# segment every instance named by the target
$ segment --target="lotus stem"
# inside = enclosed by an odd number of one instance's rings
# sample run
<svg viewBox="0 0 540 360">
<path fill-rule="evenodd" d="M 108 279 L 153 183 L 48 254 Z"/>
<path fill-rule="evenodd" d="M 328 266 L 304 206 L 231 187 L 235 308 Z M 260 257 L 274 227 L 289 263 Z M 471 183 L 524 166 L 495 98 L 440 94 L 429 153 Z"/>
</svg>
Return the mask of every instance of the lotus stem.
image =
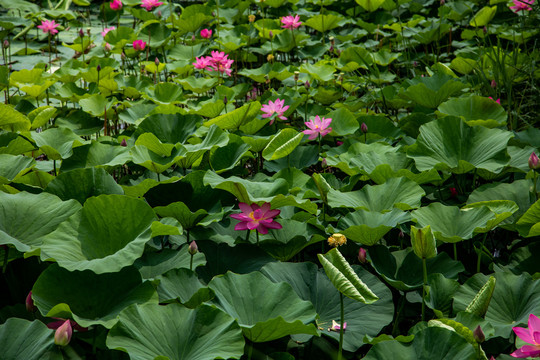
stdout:
<svg viewBox="0 0 540 360">
<path fill-rule="evenodd" d="M 479 250 L 477 261 L 477 273 L 481 272 L 480 271 L 481 266 L 481 262 L 482 252 L 485 245 L 485 242 L 488 234 L 487 231 L 484 235 L 481 247 Z"/>
<path fill-rule="evenodd" d="M 535 199 L 538 200 L 539 198 L 537 190 L 537 173 L 538 172 L 534 171 L 533 182 L 533 191 Z"/>
<path fill-rule="evenodd" d="M 427 278 L 427 270 L 426 259 L 422 257 L 423 275 L 423 282 L 422 301 L 421 316 L 421 320 L 424 321 L 425 319 L 425 298 L 426 294 Z"/>
<path fill-rule="evenodd" d="M 343 295 L 340 291 L 340 336 L 339 345 L 338 360 L 342 360 L 343 336 L 344 338 L 344 302 Z"/>
<path fill-rule="evenodd" d="M 453 243 L 454 256 L 454 260 L 457 261 L 457 243 Z"/>
<path fill-rule="evenodd" d="M 6 245 L 4 249 L 4 258 L 2 270 L 2 272 L 4 275 L 6 271 L 9 258 L 9 246 Z"/>
</svg>

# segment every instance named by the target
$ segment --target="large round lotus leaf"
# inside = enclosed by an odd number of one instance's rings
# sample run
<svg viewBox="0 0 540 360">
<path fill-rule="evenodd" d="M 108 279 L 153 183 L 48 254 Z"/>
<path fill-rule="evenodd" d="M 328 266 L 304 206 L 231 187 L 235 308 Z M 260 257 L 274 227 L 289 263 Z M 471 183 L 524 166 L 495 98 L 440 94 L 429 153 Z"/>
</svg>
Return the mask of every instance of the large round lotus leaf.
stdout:
<svg viewBox="0 0 540 360">
<path fill-rule="evenodd" d="M 413 290 L 422 287 L 423 281 L 422 260 L 415 255 L 411 248 L 392 252 L 385 246 L 380 245 L 376 245 L 368 249 L 369 258 L 374 268 L 387 282 L 398 290 L 407 291 Z M 464 267 L 460 262 L 452 260 L 447 254 L 443 252 L 432 258 L 426 260 L 428 274 L 439 273 L 450 279 L 457 279 L 458 273 L 464 271 Z"/>
<path fill-rule="evenodd" d="M 21 177 L 29 171 L 36 166 L 36 161 L 32 158 L 20 155 L 17 156 L 8 154 L 0 154 L 0 185 L 9 183 Z"/>
<path fill-rule="evenodd" d="M 63 360 L 62 354 L 58 347 L 54 344 L 54 331 L 50 329 L 42 322 L 36 320 L 32 322 L 24 319 L 14 318 L 10 318 L 5 323 L 0 325 L 0 347 L 3 360 Z"/>
<path fill-rule="evenodd" d="M 540 313 L 540 282 L 533 280 L 529 274 L 525 273 L 518 276 L 507 272 L 498 272 L 493 275 L 496 280 L 495 287 L 485 318 L 495 329 L 495 336 L 499 336 L 508 338 L 512 332 L 512 327 L 522 324 L 527 324 L 529 314 L 536 314 Z M 488 280 L 489 276 L 482 274 L 476 274 L 468 280 L 456 293 L 454 299 L 454 311 L 457 312 L 465 310 L 469 304 Z"/>
<path fill-rule="evenodd" d="M 200 281 L 195 273 L 188 269 L 183 268 L 179 269 L 174 269 L 156 278 L 160 281 L 157 290 L 159 295 L 160 303 L 164 303 L 178 301 L 188 308 L 194 308 L 198 306 L 202 303 L 211 300 L 214 296 L 213 291 L 203 285 Z"/>
<path fill-rule="evenodd" d="M 327 330 L 332 326 L 332 320 L 340 321 L 339 293 L 322 270 L 318 270 L 318 266 L 310 262 L 298 263 L 290 263 L 276 262 L 265 265 L 261 270 L 263 274 L 275 283 L 286 282 L 290 284 L 302 300 L 310 301 L 314 306 L 319 317 L 317 324 L 323 334 L 339 341 L 339 332 Z M 369 305 L 344 297 L 345 320 L 347 328 L 344 334 L 344 343 L 343 348 L 347 351 L 355 351 L 364 344 L 363 339 L 365 335 L 374 337 L 393 319 L 394 309 L 391 292 L 378 278 L 359 266 L 353 266 L 354 271 L 360 278 L 380 299 Z"/>
<path fill-rule="evenodd" d="M 517 222 L 517 227 L 521 235 L 527 237 L 537 236 L 540 235 L 540 201 L 536 201 L 523 215 Z"/>
<path fill-rule="evenodd" d="M 130 161 L 131 159 L 128 148 L 117 145 L 112 145 L 96 142 L 94 142 L 90 145 L 84 145 L 73 149 L 73 155 L 62 162 L 61 171 L 63 172 L 79 168 L 100 167 L 113 167 L 124 164 Z"/>
<path fill-rule="evenodd" d="M 55 260 L 63 267 L 69 270 L 84 270 L 89 269 L 97 273 L 115 272 L 131 264 L 143 254 L 145 243 L 151 239 L 151 223 L 156 220 L 154 212 L 144 201 L 120 195 L 101 195 L 97 197 L 89 198 L 85 203 L 83 208 L 59 226 L 56 230 L 45 237 L 42 246 L 42 256 L 44 260 L 51 258 Z"/>
<path fill-rule="evenodd" d="M 32 137 L 36 144 L 47 156 L 51 160 L 61 160 L 70 157 L 73 153 L 72 148 L 78 146 L 82 145 L 85 141 L 75 134 L 69 128 L 51 128 L 39 133 L 32 133 Z"/>
<path fill-rule="evenodd" d="M 191 136 L 196 129 L 198 123 L 203 119 L 199 116 L 195 115 L 165 114 L 155 114 L 149 116 L 142 121 L 135 132 L 133 137 L 137 137 L 147 132 L 155 135 L 161 142 L 171 144 L 184 143 L 190 135 Z"/>
<path fill-rule="evenodd" d="M 440 327 L 427 327 L 416 334 L 412 344 L 404 344 L 396 340 L 380 342 L 373 346 L 373 347 L 363 359 L 366 360 L 408 360 L 412 359 L 421 360 L 430 360 L 434 359 L 441 360 L 477 360 L 477 355 L 474 347 L 454 331 Z"/>
<path fill-rule="evenodd" d="M 300 299 L 289 284 L 283 283 L 275 284 L 259 272 L 254 272 L 244 275 L 228 272 L 224 275 L 217 276 L 207 285 L 216 293 L 215 304 L 237 320 L 247 338 L 254 342 L 264 342 L 274 340 L 290 334 L 302 334 L 317 335 L 317 328 L 311 322 L 315 321 L 316 313 L 311 303 Z"/>
<path fill-rule="evenodd" d="M 190 309 L 178 304 L 171 304 L 164 306 L 152 304 L 132 305 L 121 312 L 117 324 L 112 328 L 107 337 L 107 348 L 126 351 L 132 360 L 164 359 L 175 360 L 212 360 L 217 358 L 226 359 L 238 359 L 243 355 L 245 342 L 241 330 L 235 320 L 221 310 L 211 306 L 203 305 L 195 309 Z"/>
<path fill-rule="evenodd" d="M 506 151 L 507 143 L 512 136 L 510 132 L 497 129 L 490 129 L 480 126 L 471 127 L 458 118 L 449 116 L 428 123 L 421 126 L 420 133 L 415 144 L 410 147 L 407 154 L 414 159 L 418 170 L 423 171 L 429 170 L 434 167 L 440 170 L 445 170 L 459 174 L 469 172 L 475 168 L 482 169 L 498 174 L 509 162 L 510 158 Z"/>
<path fill-rule="evenodd" d="M 410 85 L 403 94 L 403 97 L 407 98 L 424 107 L 434 109 L 451 96 L 458 93 L 463 89 L 468 87 L 466 84 L 443 73 L 437 73 L 433 76 L 429 77 L 418 77 L 405 81 L 410 84 Z M 435 35 L 440 34 L 440 28 L 431 30 L 431 35 Z M 428 38 L 427 42 L 432 42 Z M 424 30 L 429 32 L 429 29 Z"/>
<path fill-rule="evenodd" d="M 73 318 L 80 325 L 86 327 L 97 324 L 110 328 L 116 323 L 116 318 L 121 310 L 134 303 L 140 304 L 148 302 L 158 303 L 158 298 L 154 288 L 149 281 L 142 283 L 140 273 L 132 267 L 126 268 L 114 273 L 98 274 L 88 270 L 71 272 L 53 264 L 46 269 L 38 278 L 32 289 L 32 295 L 35 304 L 43 315 L 49 317 Z"/>
<path fill-rule="evenodd" d="M 461 210 L 466 210 L 474 208 L 487 207 L 496 215 L 495 219 L 491 220 L 487 222 L 486 226 L 476 231 L 483 233 L 489 231 L 493 229 L 500 224 L 503 223 L 517 211 L 520 209 L 515 202 L 510 200 L 492 200 L 490 201 L 485 201 L 473 203 L 464 206 Z"/>
<path fill-rule="evenodd" d="M 357 209 L 363 209 L 371 211 L 380 212 L 391 211 L 394 207 L 404 210 L 410 210 L 421 206 L 421 199 L 425 194 L 424 190 L 413 181 L 403 177 L 399 178 L 391 178 L 385 183 L 381 185 L 369 186 L 365 186 L 360 190 L 352 192 L 342 192 L 331 189 L 328 198 L 328 205 L 331 207 L 345 207 Z"/>
<path fill-rule="evenodd" d="M 338 229 L 342 229 L 341 232 L 348 238 L 354 241 L 370 246 L 375 244 L 388 232 L 399 224 L 410 221 L 410 214 L 398 209 L 394 209 L 390 212 L 382 213 L 371 211 L 359 210 L 349 213 L 338 222 Z"/>
<path fill-rule="evenodd" d="M 0 244 L 13 244 L 20 252 L 26 252 L 41 245 L 43 236 L 47 235 L 58 227 L 58 225 L 78 211 L 81 207 L 79 203 L 74 200 L 64 201 L 54 195 L 45 193 L 37 194 L 33 194 L 22 192 L 11 195 L 0 191 Z"/>
<path fill-rule="evenodd" d="M 189 245 L 185 244 L 180 250 L 167 249 L 151 252 L 145 252 L 142 257 L 135 261 L 134 265 L 139 271 L 144 279 L 152 279 L 171 270 L 184 268 L 189 269 L 191 260 L 191 256 L 188 251 Z M 204 254 L 200 251 L 193 256 L 193 269 L 206 264 L 206 260 Z"/>
<path fill-rule="evenodd" d="M 48 184 L 46 191 L 58 196 L 63 200 L 74 199 L 83 204 L 87 198 L 104 194 L 116 194 L 123 195 L 122 187 L 117 184 L 113 177 L 108 174 L 103 168 L 87 168 L 85 169 L 78 169 L 61 173 Z"/>
<path fill-rule="evenodd" d="M 436 238 L 441 241 L 453 243 L 472 238 L 475 233 L 485 232 L 485 228 L 496 219 L 497 215 L 486 206 L 474 207 L 462 210 L 454 206 L 446 206 L 440 203 L 434 203 L 414 211 L 411 214 L 412 218 L 416 220 L 420 227 L 424 227 L 430 225 Z"/>
<path fill-rule="evenodd" d="M 495 127 L 502 126 L 506 124 L 507 115 L 502 106 L 493 100 L 485 97 L 477 96 L 468 96 L 470 97 L 454 98 L 449 100 L 441 104 L 438 108 L 438 112 L 445 115 L 450 115 L 459 117 L 466 121 L 470 125 L 484 125 L 492 123 Z"/>
</svg>

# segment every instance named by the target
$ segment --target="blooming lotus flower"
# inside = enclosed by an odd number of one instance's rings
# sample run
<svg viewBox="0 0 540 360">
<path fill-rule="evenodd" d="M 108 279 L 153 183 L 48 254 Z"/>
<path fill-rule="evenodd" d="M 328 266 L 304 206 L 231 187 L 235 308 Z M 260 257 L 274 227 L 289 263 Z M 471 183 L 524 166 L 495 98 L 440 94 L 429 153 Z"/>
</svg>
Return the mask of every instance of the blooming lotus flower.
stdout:
<svg viewBox="0 0 540 360">
<path fill-rule="evenodd" d="M 510 355 L 517 358 L 540 357 L 540 319 L 536 316 L 530 313 L 528 321 L 529 329 L 518 327 L 513 327 L 513 330 L 518 337 L 522 340 L 533 345 L 525 345 L 515 351 Z"/>
<path fill-rule="evenodd" d="M 110 26 L 112 27 L 105 28 L 101 33 L 103 37 L 105 37 L 107 33 L 111 31 L 116 29 L 116 27 L 114 26 Z"/>
<path fill-rule="evenodd" d="M 41 25 L 38 25 L 37 28 L 42 29 L 43 33 L 49 33 L 49 35 L 54 35 L 58 33 L 58 29 L 57 31 L 56 28 L 61 25 L 56 23 L 55 24 L 55 20 L 42 20 L 42 21 Z"/>
<path fill-rule="evenodd" d="M 229 77 L 231 75 L 232 69 L 231 71 L 231 66 L 234 61 L 235 60 L 232 60 L 228 59 L 228 54 L 223 53 L 225 52 L 212 51 L 211 54 L 211 64 L 212 70 L 218 71 L 222 73 L 226 73 Z"/>
<path fill-rule="evenodd" d="M 509 7 L 515 12 L 524 11 L 529 11 L 533 9 L 531 8 L 533 7 L 529 6 L 534 4 L 535 0 L 513 0 L 514 5 Z"/>
<path fill-rule="evenodd" d="M 151 11 L 155 8 L 163 4 L 165 4 L 164 3 L 157 0 L 142 0 L 142 2 L 141 7 L 145 8 L 147 11 Z"/>
<path fill-rule="evenodd" d="M 274 101 L 275 102 L 269 101 L 268 105 L 264 103 L 260 110 L 264 112 L 264 113 L 261 118 L 266 118 L 273 117 L 274 113 L 276 116 L 282 120 L 287 120 L 287 119 L 283 114 L 289 107 L 288 105 L 284 107 L 284 100 L 280 100 L 279 98 Z M 270 125 L 272 125 L 274 118 L 272 118 L 270 122 Z"/>
<path fill-rule="evenodd" d="M 274 217 L 280 214 L 280 210 L 275 209 L 271 211 L 271 207 L 270 203 L 265 203 L 261 206 L 254 204 L 249 205 L 245 203 L 239 203 L 240 210 L 243 212 L 239 214 L 231 214 L 230 217 L 241 221 L 235 226 L 235 230 L 256 230 L 262 234 L 267 234 L 269 229 L 281 229 L 282 225 L 273 220 Z"/>
<path fill-rule="evenodd" d="M 112 0 L 110 4 L 110 8 L 115 11 L 118 10 L 122 9 L 123 4 L 122 4 L 121 0 Z"/>
<path fill-rule="evenodd" d="M 194 67 L 198 69 L 206 69 L 211 70 L 211 62 L 212 58 L 210 57 L 199 57 L 201 58 L 196 58 L 196 62 L 193 63 Z"/>
<path fill-rule="evenodd" d="M 341 327 L 339 323 L 338 323 L 334 320 L 332 320 L 332 325 L 328 330 L 328 331 L 332 331 L 339 332 L 341 329 Z M 347 325 L 347 324 L 345 321 L 343 324 L 343 329 L 345 332 Z"/>
<path fill-rule="evenodd" d="M 304 134 L 309 135 L 309 140 L 315 140 L 319 134 L 322 138 L 333 130 L 329 126 L 332 120 L 331 118 L 321 118 L 317 115 L 313 120 L 312 118 L 309 122 L 305 122 L 305 125 L 310 129 L 302 131 Z"/>
<path fill-rule="evenodd" d="M 55 344 L 60 346 L 64 346 L 68 345 L 70 341 L 72 336 L 73 330 L 71 326 L 70 320 L 66 320 L 61 326 L 57 328 L 54 336 L 54 340 Z"/>
<path fill-rule="evenodd" d="M 146 42 L 145 42 L 142 40 L 137 40 L 133 41 L 133 48 L 138 51 L 140 51 L 144 50 L 146 46 Z"/>
<path fill-rule="evenodd" d="M 282 26 L 282 28 L 291 29 L 295 29 L 299 27 L 302 23 L 299 16 L 295 14 L 295 16 L 290 15 L 281 18 Z"/>
<path fill-rule="evenodd" d="M 212 30 L 208 29 L 202 29 L 200 33 L 200 34 L 202 38 L 209 39 L 212 35 Z"/>
<path fill-rule="evenodd" d="M 495 100 L 491 97 L 488 98 L 494 101 L 500 105 L 501 104 L 500 99 L 499 97 L 497 100 Z"/>
<path fill-rule="evenodd" d="M 337 247 L 343 245 L 347 243 L 347 239 L 345 235 L 338 233 L 336 233 L 334 234 L 328 238 L 328 244 L 333 247 Z"/>
</svg>

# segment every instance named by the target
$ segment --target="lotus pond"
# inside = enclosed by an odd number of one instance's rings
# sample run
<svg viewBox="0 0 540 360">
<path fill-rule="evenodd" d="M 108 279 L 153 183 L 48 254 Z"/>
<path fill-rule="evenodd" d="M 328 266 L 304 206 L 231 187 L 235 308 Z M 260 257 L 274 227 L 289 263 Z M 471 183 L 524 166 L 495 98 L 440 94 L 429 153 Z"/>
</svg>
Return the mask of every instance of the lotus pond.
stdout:
<svg viewBox="0 0 540 360">
<path fill-rule="evenodd" d="M 0 91 L 3 95 L 0 117 L 0 359 L 123 359 L 142 360 L 273 359 L 460 360 L 540 357 L 540 206 L 538 185 L 540 136 L 539 4 L 532 0 L 226 0 L 196 1 L 116 0 L 109 2 L 0 0 Z"/>
</svg>

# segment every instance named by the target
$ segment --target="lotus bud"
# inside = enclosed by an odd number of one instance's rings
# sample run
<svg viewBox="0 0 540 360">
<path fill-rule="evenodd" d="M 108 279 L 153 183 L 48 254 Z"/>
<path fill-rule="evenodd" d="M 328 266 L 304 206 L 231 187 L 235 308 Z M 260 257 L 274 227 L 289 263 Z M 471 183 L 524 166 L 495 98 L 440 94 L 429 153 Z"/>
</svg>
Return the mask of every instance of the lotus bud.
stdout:
<svg viewBox="0 0 540 360">
<path fill-rule="evenodd" d="M 81 38 L 84 37 L 84 32 L 82 28 L 81 28 L 78 33 Z"/>
<path fill-rule="evenodd" d="M 485 341 L 485 335 L 480 325 L 478 325 L 473 332 L 473 334 L 474 338 L 477 343 L 481 343 Z"/>
<path fill-rule="evenodd" d="M 328 242 L 330 246 L 335 247 L 343 245 L 347 243 L 347 240 L 344 234 L 336 233 L 334 234 L 328 238 Z"/>
<path fill-rule="evenodd" d="M 412 63 L 413 67 L 417 67 L 418 65 L 417 61 L 413 61 L 413 65 Z"/>
<path fill-rule="evenodd" d="M 440 4 L 441 6 L 445 5 L 445 0 L 440 0 Z"/>
<path fill-rule="evenodd" d="M 274 58 L 274 55 L 272 54 L 268 54 L 267 59 L 268 62 L 273 62 Z"/>
<path fill-rule="evenodd" d="M 405 235 L 404 234 L 402 230 L 401 229 L 398 235 L 398 236 L 400 239 L 404 238 Z"/>
<path fill-rule="evenodd" d="M 71 339 L 73 330 L 69 319 L 68 318 L 61 326 L 57 328 L 54 337 L 54 341 L 56 345 L 63 346 L 67 346 L 69 343 Z"/>
<path fill-rule="evenodd" d="M 495 80 L 493 79 L 491 82 L 491 86 L 492 88 L 496 88 L 497 84 Z"/>
<path fill-rule="evenodd" d="M 309 89 L 310 88 L 310 84 L 309 81 L 306 81 L 304 85 L 306 89 Z"/>
<path fill-rule="evenodd" d="M 323 158 L 321 162 L 321 166 L 323 169 L 328 167 L 326 158 Z"/>
<path fill-rule="evenodd" d="M 330 54 L 331 53 L 334 52 L 334 47 L 332 44 L 329 49 Z"/>
<path fill-rule="evenodd" d="M 423 228 L 416 228 L 415 226 L 411 226 L 411 241 L 414 253 L 421 259 L 428 259 L 436 256 L 437 254 L 436 240 L 435 239 L 432 231 L 429 225 L 428 225 Z"/>
<path fill-rule="evenodd" d="M 269 38 L 272 39 L 273 37 L 274 36 L 272 31 L 270 29 L 269 34 Z"/>
<path fill-rule="evenodd" d="M 25 301 L 26 309 L 27 311 L 32 313 L 36 311 L 37 309 L 35 305 L 34 304 L 32 297 L 32 291 L 30 291 L 27 296 Z"/>
<path fill-rule="evenodd" d="M 3 46 L 4 48 L 8 48 L 10 45 L 9 41 L 7 39 L 3 41 Z"/>
<path fill-rule="evenodd" d="M 157 13 L 157 17 L 160 18 L 162 18 L 162 12 L 160 9 Z"/>
<path fill-rule="evenodd" d="M 486 26 L 484 26 L 483 29 L 483 33 L 486 34 L 487 34 L 488 31 Z"/>
<path fill-rule="evenodd" d="M 251 24 L 252 23 L 255 21 L 255 15 L 251 14 L 248 16 L 248 20 Z"/>
<path fill-rule="evenodd" d="M 528 162 L 529 168 L 533 170 L 537 170 L 540 169 L 540 162 L 538 156 L 537 156 L 534 151 L 530 156 Z"/>
<path fill-rule="evenodd" d="M 195 241 L 192 241 L 189 246 L 188 249 L 189 254 L 193 256 L 194 255 L 198 252 L 198 247 Z"/>
<path fill-rule="evenodd" d="M 451 193 L 451 197 L 457 197 L 458 193 L 457 189 L 454 187 L 450 187 L 449 189 Z"/>
<path fill-rule="evenodd" d="M 122 51 L 121 55 L 121 59 L 124 60 L 126 59 L 126 55 L 125 52 Z"/>
<path fill-rule="evenodd" d="M 124 147 L 127 147 L 127 144 L 126 139 L 122 139 L 121 144 L 120 145 Z"/>
<path fill-rule="evenodd" d="M 365 249 L 361 247 L 359 250 L 358 257 L 358 261 L 359 259 L 360 263 L 365 264 L 367 261 L 367 254 Z"/>
<path fill-rule="evenodd" d="M 365 135 L 368 131 L 368 126 L 363 122 L 361 125 L 361 130 Z"/>
<path fill-rule="evenodd" d="M 110 52 L 112 49 L 111 45 L 109 43 L 105 43 L 105 46 L 104 47 L 107 52 Z"/>
<path fill-rule="evenodd" d="M 101 70 L 101 66 L 98 64 L 96 68 L 96 69 L 99 73 Z"/>
<path fill-rule="evenodd" d="M 228 100 L 227 96 L 224 96 L 223 102 L 226 106 L 228 102 Z"/>
<path fill-rule="evenodd" d="M 158 58 L 159 57 L 155 57 L 155 65 L 158 66 L 159 66 L 160 62 Z"/>
</svg>

